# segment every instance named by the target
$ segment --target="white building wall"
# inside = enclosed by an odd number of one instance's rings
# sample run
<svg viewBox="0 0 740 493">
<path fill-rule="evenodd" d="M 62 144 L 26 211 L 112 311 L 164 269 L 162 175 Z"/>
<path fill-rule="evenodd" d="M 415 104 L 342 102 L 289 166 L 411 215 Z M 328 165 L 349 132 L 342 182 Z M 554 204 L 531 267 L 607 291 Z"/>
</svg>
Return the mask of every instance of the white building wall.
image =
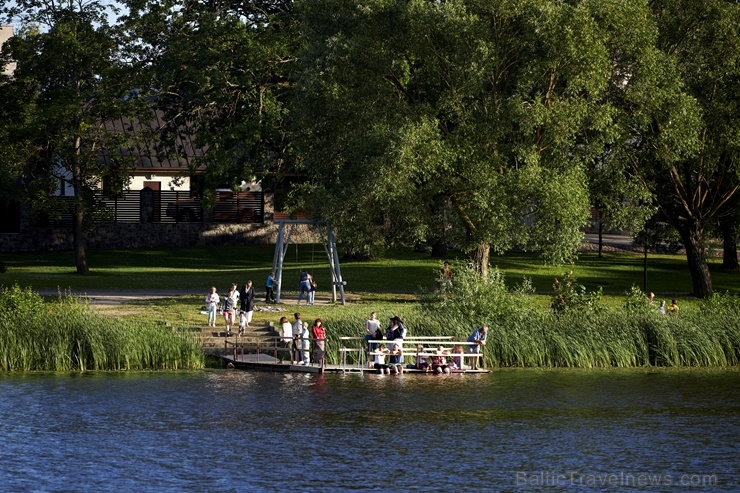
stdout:
<svg viewBox="0 0 740 493">
<path fill-rule="evenodd" d="M 0 48 L 14 33 L 14 26 L 0 26 Z M 14 72 L 16 65 L 15 61 L 13 62 L 4 67 L 3 73 L 6 75 L 10 75 Z"/>
<path fill-rule="evenodd" d="M 152 175 L 136 176 L 131 177 L 129 188 L 131 190 L 142 190 L 144 187 L 144 182 L 160 182 L 160 190 L 165 191 L 171 190 L 174 191 L 190 191 L 190 177 L 187 176 L 179 178 L 175 184 L 173 181 L 173 177 L 151 174 Z"/>
</svg>

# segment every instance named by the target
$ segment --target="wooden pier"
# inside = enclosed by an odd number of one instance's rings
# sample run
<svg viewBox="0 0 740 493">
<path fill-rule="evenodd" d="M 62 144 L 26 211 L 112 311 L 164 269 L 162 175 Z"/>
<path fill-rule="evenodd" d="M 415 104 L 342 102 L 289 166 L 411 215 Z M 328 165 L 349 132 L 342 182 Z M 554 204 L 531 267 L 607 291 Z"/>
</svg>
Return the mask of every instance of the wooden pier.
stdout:
<svg viewBox="0 0 740 493">
<path fill-rule="evenodd" d="M 367 364 L 367 358 L 374 356 L 374 352 L 367 353 L 364 337 L 342 337 L 339 341 L 338 364 L 321 363 L 314 362 L 307 364 L 293 364 L 291 360 L 291 349 L 277 336 L 253 336 L 238 338 L 228 338 L 224 340 L 223 352 L 220 356 L 225 366 L 236 369 L 278 372 L 313 373 L 361 373 L 378 374 L 378 370 Z M 410 363 L 418 357 L 429 358 L 438 354 L 431 352 L 417 352 L 418 346 L 433 347 L 454 345 L 459 346 L 468 343 L 451 341 L 451 337 L 429 337 L 425 338 L 410 338 L 394 341 L 371 341 L 375 344 L 399 344 L 405 349 L 404 356 L 405 360 L 403 374 L 436 374 L 427 370 L 410 367 Z M 461 369 L 451 369 L 449 374 L 490 373 L 490 369 L 476 368 L 469 364 L 463 364 Z M 477 362 L 482 356 L 471 353 L 450 353 L 444 355 L 449 359 L 454 357 Z M 312 345 L 316 342 L 311 338 Z"/>
</svg>

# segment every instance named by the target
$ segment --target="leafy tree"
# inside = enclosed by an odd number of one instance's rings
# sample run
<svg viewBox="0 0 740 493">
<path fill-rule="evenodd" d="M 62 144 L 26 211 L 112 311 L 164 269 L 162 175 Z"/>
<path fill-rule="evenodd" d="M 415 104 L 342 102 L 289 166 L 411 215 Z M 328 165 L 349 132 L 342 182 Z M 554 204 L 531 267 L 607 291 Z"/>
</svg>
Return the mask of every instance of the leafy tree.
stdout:
<svg viewBox="0 0 740 493">
<path fill-rule="evenodd" d="M 107 20 L 106 6 L 100 1 L 81 2 L 50 0 L 17 0 L 14 5 L 3 7 L 2 12 L 8 20 L 21 22 L 21 30 L 3 47 L 3 61 L 15 60 L 17 64 L 13 76 L 2 80 L 0 88 L 0 110 L 5 121 L 13 123 L 5 129 L 5 138 L 11 150 L 1 156 L 12 161 L 2 166 L 16 166 L 13 173 L 18 193 L 30 202 L 33 210 L 53 214 L 59 212 L 60 203 L 53 199 L 61 181 L 71 182 L 74 192 L 72 207 L 76 271 L 82 275 L 88 272 L 85 248 L 85 232 L 89 216 L 97 207 L 94 193 L 105 181 L 108 193 L 116 193 L 128 184 L 129 162 L 109 150 L 121 148 L 123 136 L 106 130 L 105 122 L 122 115 L 126 106 L 125 95 L 130 88 L 126 86 L 125 74 L 116 58 L 117 46 Z M 103 159 L 103 149 L 109 151 Z"/>
<path fill-rule="evenodd" d="M 605 155 L 609 143 L 618 142 L 617 116 L 608 93 L 623 83 L 633 58 L 620 55 L 626 50 L 612 32 L 615 24 L 620 24 L 620 35 L 646 40 L 647 10 L 639 2 L 626 2 L 464 1 L 435 2 L 414 0 L 408 2 L 323 0 L 304 4 L 301 11 L 306 47 L 299 108 L 304 170 L 314 178 L 306 190 L 309 203 L 334 221 L 345 242 L 361 254 L 396 243 L 438 237 L 471 252 L 480 271 L 486 273 L 489 251 L 502 252 L 514 246 L 540 251 L 548 261 L 561 262 L 571 258 L 582 237 L 579 231 L 589 214 L 586 170 Z"/>
<path fill-rule="evenodd" d="M 737 87 L 740 80 L 740 7 L 737 3 L 720 0 L 700 0 L 669 1 L 655 0 L 650 3 L 659 29 L 657 44 L 673 63 L 675 67 L 666 66 L 665 79 L 673 79 L 684 96 L 673 90 L 671 98 L 666 91 L 650 95 L 652 102 L 640 101 L 637 114 L 650 107 L 644 114 L 650 117 L 635 126 L 640 143 L 635 153 L 635 167 L 652 193 L 662 215 L 679 233 L 685 248 L 695 296 L 706 297 L 712 293 L 712 284 L 707 262 L 706 229 L 718 220 L 733 215 L 733 199 L 740 185 L 739 153 L 740 109 Z"/>
<path fill-rule="evenodd" d="M 194 137 L 197 147 L 206 152 L 189 162 L 189 172 L 203 171 L 206 196 L 219 186 L 237 187 L 241 181 L 257 177 L 263 179 L 263 187 L 279 182 L 291 152 L 291 143 L 283 124 L 288 114 L 286 102 L 290 94 L 291 67 L 294 61 L 292 1 L 264 0 L 254 2 L 181 0 L 147 1 L 130 0 L 125 2 L 129 11 L 125 23 L 132 42 L 129 46 L 130 58 L 141 77 L 141 87 L 151 88 L 154 106 L 164 114 L 164 124 L 155 136 L 162 152 L 187 152 L 176 147 L 177 137 L 186 134 Z"/>
</svg>

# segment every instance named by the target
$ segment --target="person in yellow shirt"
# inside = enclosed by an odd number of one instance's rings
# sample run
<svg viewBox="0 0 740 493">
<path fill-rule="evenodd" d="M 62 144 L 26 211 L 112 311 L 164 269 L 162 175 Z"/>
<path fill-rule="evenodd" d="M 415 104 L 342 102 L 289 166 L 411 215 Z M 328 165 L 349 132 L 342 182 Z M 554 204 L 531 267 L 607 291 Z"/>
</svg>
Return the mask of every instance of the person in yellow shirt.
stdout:
<svg viewBox="0 0 740 493">
<path fill-rule="evenodd" d="M 679 307 L 676 299 L 673 299 L 670 306 L 668 307 L 668 311 L 669 313 L 678 314 L 679 310 Z"/>
</svg>

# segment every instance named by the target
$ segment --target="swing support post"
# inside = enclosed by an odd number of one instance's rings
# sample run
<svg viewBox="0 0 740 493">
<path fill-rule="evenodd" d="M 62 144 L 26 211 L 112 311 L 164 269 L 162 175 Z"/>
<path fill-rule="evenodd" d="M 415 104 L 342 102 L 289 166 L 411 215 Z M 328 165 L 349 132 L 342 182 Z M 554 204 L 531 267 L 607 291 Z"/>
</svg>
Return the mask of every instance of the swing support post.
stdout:
<svg viewBox="0 0 740 493">
<path fill-rule="evenodd" d="M 329 263 L 332 282 L 332 302 L 337 303 L 337 288 L 339 288 L 340 298 L 342 305 L 346 304 L 344 288 L 346 282 L 342 279 L 334 232 L 329 221 L 307 220 L 283 220 L 278 222 L 278 235 L 273 258 L 272 270 L 275 274 L 277 285 L 275 292 L 276 302 L 280 303 L 282 284 L 283 264 L 295 225 L 303 224 L 317 227 Z M 286 235 L 286 226 L 289 227 Z"/>
</svg>

